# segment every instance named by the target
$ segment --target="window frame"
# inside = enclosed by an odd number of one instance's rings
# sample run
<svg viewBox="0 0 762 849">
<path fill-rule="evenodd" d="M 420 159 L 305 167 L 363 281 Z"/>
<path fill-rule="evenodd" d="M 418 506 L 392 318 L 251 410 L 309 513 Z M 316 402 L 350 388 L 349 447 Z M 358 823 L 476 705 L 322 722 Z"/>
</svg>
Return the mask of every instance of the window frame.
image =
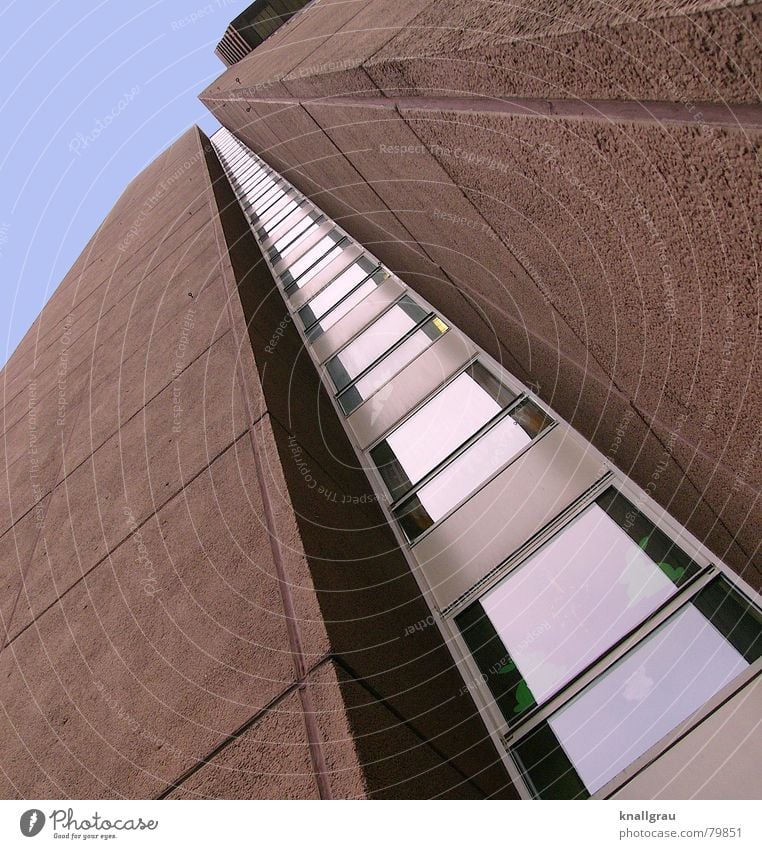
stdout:
<svg viewBox="0 0 762 849">
<path fill-rule="evenodd" d="M 379 436 L 372 441 L 365 450 L 370 466 L 386 495 L 385 502 L 392 516 L 394 525 L 399 525 L 392 512 L 392 508 L 409 497 L 413 491 L 412 487 L 401 497 L 393 499 L 384 479 L 372 458 L 371 452 L 376 448 L 401 426 L 415 415 L 450 384 L 478 362 L 488 373 L 516 396 L 507 406 L 499 411 L 476 432 L 481 433 L 482 429 L 502 416 L 507 408 L 512 408 L 522 394 L 522 389 L 514 378 L 508 376 L 503 369 L 494 367 L 492 363 L 486 363 L 484 353 L 478 352 L 471 357 L 431 391 L 403 416 L 397 420 Z M 459 454 L 461 445 L 438 463 L 435 470 L 440 470 Z M 379 387 L 378 391 L 397 377 L 398 373 Z M 455 326 L 443 319 L 450 329 L 455 331 Z M 553 418 L 544 405 L 538 405 Z M 471 436 L 462 445 L 470 444 Z M 429 472 L 423 478 L 428 478 Z M 551 428 L 546 428 L 542 433 Z"/>
<path fill-rule="evenodd" d="M 760 605 L 714 564 L 700 572 L 637 627 L 633 629 L 605 654 L 585 670 L 584 680 L 575 679 L 550 699 L 519 729 L 518 722 L 504 737 L 506 751 L 521 774 L 526 786 L 532 791 L 533 785 L 514 749 L 519 742 L 527 737 L 588 687 L 592 686 L 620 661 L 638 650 L 653 633 L 691 604 L 693 599 L 714 580 L 723 579 L 741 596 L 759 609 Z M 752 678 L 762 672 L 762 656 L 716 692 L 713 696 L 597 790 L 589 798 L 602 799 L 622 788 L 624 773 L 632 777 L 675 743 L 674 734 L 684 736 L 715 709 L 708 706 L 721 695 L 723 701 L 742 686 L 741 681 Z M 573 692 L 567 693 L 572 683 L 576 683 Z M 533 798 L 541 798 L 533 792 Z"/>
<path fill-rule="evenodd" d="M 524 392 L 487 422 L 448 458 L 446 464 L 433 470 L 427 475 L 404 496 L 390 506 L 390 511 L 400 528 L 410 547 L 414 547 L 437 529 L 465 504 L 492 481 L 522 457 L 542 439 L 559 425 L 559 420 L 550 413 L 530 395 Z M 522 404 L 528 401 L 544 411 L 550 422 L 514 454 L 493 471 L 474 489 L 467 493 L 454 503 L 443 516 L 435 521 L 412 540 L 402 526 L 395 511 L 448 465 L 454 462 L 474 444 L 500 423 Z"/>
<path fill-rule="evenodd" d="M 516 567 L 574 518 L 610 486 L 614 486 L 642 513 L 687 553 L 702 569 L 666 602 L 659 622 L 655 613 L 638 625 L 616 650 L 612 648 L 580 674 L 576 693 L 571 692 L 571 681 L 538 710 L 537 716 L 559 708 L 562 694 L 571 699 L 627 651 L 627 644 L 634 646 L 669 617 L 668 607 L 689 603 L 693 593 L 700 592 L 699 580 L 707 583 L 721 573 L 734 589 L 762 609 L 762 597 L 741 577 L 719 560 L 694 536 L 656 503 L 645 490 L 618 470 L 606 456 L 497 363 L 476 344 L 478 353 L 469 359 L 469 363 L 481 356 L 517 396 L 523 394 L 554 420 L 554 424 L 539 433 L 537 439 L 556 426 L 561 426 L 571 439 L 600 460 L 600 475 L 596 482 L 491 570 L 443 611 L 437 607 L 428 581 L 416 566 L 412 550 L 384 499 L 387 489 L 368 453 L 372 446 L 364 447 L 347 425 L 346 433 L 369 479 L 393 533 L 413 572 L 423 595 L 462 675 L 465 687 L 472 695 L 490 736 L 520 796 L 531 799 L 531 792 L 508 749 L 517 729 L 529 727 L 522 722 L 513 726 L 511 736 L 505 733 L 505 719 L 496 707 L 491 695 L 481 681 L 481 675 L 454 621 L 454 616 L 505 576 L 512 564 Z M 734 679 L 644 754 L 630 764 L 592 797 L 605 798 L 618 790 L 677 741 L 692 731 L 726 699 L 760 674 L 761 659 Z M 332 390 L 333 384 L 328 377 L 300 323 L 296 322 L 298 331 L 309 354 L 324 379 L 339 420 L 346 420 Z M 429 400 L 469 364 L 465 364 L 432 390 L 372 444 L 377 444 Z M 379 317 L 381 312 L 365 323 L 331 355 L 337 354 Z M 453 508 L 452 513 L 489 483 L 489 478 L 473 493 Z M 227 131 L 220 130 L 223 144 L 235 138 Z M 458 326 L 442 315 L 452 331 L 461 335 Z M 265 257 L 276 283 L 280 284 L 279 275 Z M 295 318 L 293 304 L 284 298 L 288 312 Z M 406 287 L 419 301 L 426 301 Z M 446 515 L 433 528 L 447 519 Z M 292 185 L 289 190 L 299 194 Z M 258 156 L 257 161 L 267 167 Z"/>
<path fill-rule="evenodd" d="M 298 197 L 298 193 L 291 189 L 287 189 L 281 197 L 273 201 L 269 204 L 259 213 L 252 211 L 252 217 L 256 223 L 257 229 L 263 228 L 273 217 L 280 213 L 273 213 L 274 207 L 282 200 L 286 198 L 294 200 Z M 264 239 L 260 244 L 263 251 L 265 248 Z M 308 206 L 306 208 L 315 213 L 314 207 Z M 302 201 L 296 206 L 299 206 L 304 202 Z"/>
<path fill-rule="evenodd" d="M 332 238 L 334 242 L 325 252 L 307 267 L 300 271 L 296 278 L 292 275 L 288 266 L 284 267 L 277 276 L 284 293 L 288 299 L 301 288 L 297 284 L 302 278 L 337 247 L 348 246 L 349 238 L 334 226 L 318 236 L 320 236 L 313 245 L 305 249 L 305 253 L 318 245 L 325 238 Z M 285 259 L 282 254 L 272 263 L 275 266 L 285 263 Z M 330 220 L 323 216 L 317 223 L 321 224 L 330 223 Z M 301 255 L 294 258 L 290 264 L 292 266 L 301 259 Z"/>
<path fill-rule="evenodd" d="M 334 394 L 337 398 L 398 346 L 410 332 L 414 332 L 432 314 L 427 311 L 427 307 L 419 303 L 407 293 L 403 293 L 388 305 L 354 336 L 346 342 L 325 361 L 320 367 L 324 370 L 334 390 Z M 328 363 L 341 357 L 341 353 L 393 309 L 398 306 L 406 298 L 410 299 L 425 312 L 425 317 L 421 320 L 409 331 L 381 355 L 374 360 L 344 386 L 339 389 L 328 368 Z"/>
<path fill-rule="evenodd" d="M 361 286 L 373 278 L 376 273 L 383 269 L 366 255 L 362 254 L 334 276 L 323 286 L 318 291 L 313 293 L 306 302 L 296 308 L 296 313 L 302 323 L 305 333 L 309 335 L 310 331 L 337 307 L 355 292 Z M 313 311 L 313 321 L 307 325 L 302 315 L 302 311 L 309 308 L 314 299 L 324 292 L 354 265 L 360 265 L 365 261 L 369 266 L 374 265 L 357 283 L 327 310 L 319 316 L 315 316 Z M 294 294 L 290 292 L 289 297 Z"/>
<path fill-rule="evenodd" d="M 489 716 L 507 756 L 532 799 L 536 797 L 512 749 L 524 738 L 609 670 L 624 656 L 635 649 L 717 577 L 723 576 L 737 592 L 761 610 L 760 598 L 745 582 L 716 560 L 692 535 L 620 473 L 609 472 L 564 511 L 545 526 L 531 539 L 441 613 L 457 648 L 467 681 L 473 682 L 472 694 L 479 697 L 480 708 Z M 686 553 L 699 568 L 692 577 L 643 621 L 631 629 L 606 651 L 573 677 L 544 703 L 530 708 L 511 725 L 506 720 L 482 678 L 482 671 L 478 666 L 455 621 L 456 616 L 519 568 L 547 543 L 563 532 L 565 528 L 610 487 L 614 487 L 642 514 Z M 684 736 L 712 711 L 713 697 L 597 791 L 590 799 L 606 798 L 622 786 L 625 774 L 632 778 L 675 742 L 676 735 Z M 762 657 L 724 687 L 715 696 L 737 691 L 744 676 L 753 677 L 762 670 Z"/>
</svg>

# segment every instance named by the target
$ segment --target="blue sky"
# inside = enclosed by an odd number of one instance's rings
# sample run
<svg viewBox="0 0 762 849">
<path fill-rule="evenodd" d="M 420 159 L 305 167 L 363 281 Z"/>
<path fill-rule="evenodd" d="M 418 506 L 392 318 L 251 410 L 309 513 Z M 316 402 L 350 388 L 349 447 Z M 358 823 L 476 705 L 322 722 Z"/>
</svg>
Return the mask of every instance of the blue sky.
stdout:
<svg viewBox="0 0 762 849">
<path fill-rule="evenodd" d="M 129 181 L 194 122 L 209 134 L 219 126 L 197 99 L 197 93 L 225 69 L 212 51 L 228 23 L 249 4 L 246 0 L 88 0 L 16 0 L 0 6 L 0 116 L 2 127 L 0 146 L 0 362 L 2 366 Z"/>
</svg>

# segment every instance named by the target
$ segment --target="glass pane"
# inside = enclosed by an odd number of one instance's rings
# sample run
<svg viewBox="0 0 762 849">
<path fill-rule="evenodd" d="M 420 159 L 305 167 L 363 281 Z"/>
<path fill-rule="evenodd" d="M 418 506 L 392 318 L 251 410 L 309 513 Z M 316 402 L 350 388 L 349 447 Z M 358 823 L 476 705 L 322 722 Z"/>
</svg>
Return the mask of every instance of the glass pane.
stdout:
<svg viewBox="0 0 762 849">
<path fill-rule="evenodd" d="M 294 281 L 297 288 L 301 288 L 313 279 L 330 264 L 339 257 L 345 248 L 334 241 L 329 242 L 334 245 L 333 249 L 329 250 L 318 262 L 313 264 Z M 293 269 L 300 265 L 300 261 L 288 270 L 293 274 Z"/>
<path fill-rule="evenodd" d="M 264 171 L 257 166 L 253 166 L 249 164 L 241 168 L 237 168 L 233 178 L 235 183 L 246 190 L 250 190 L 257 186 L 266 186 L 267 176 Z"/>
<path fill-rule="evenodd" d="M 611 670 L 596 684 L 550 719 L 549 724 L 590 792 L 594 793 L 629 764 L 652 746 L 746 668 L 747 664 L 740 654 L 708 623 L 694 607 L 689 606 L 645 642 L 640 648 Z"/>
<path fill-rule="evenodd" d="M 535 438 L 538 434 L 552 423 L 552 419 L 531 401 L 526 400 L 482 436 L 431 480 L 417 491 L 414 504 L 407 502 L 399 507 L 397 513 L 401 517 L 408 510 L 413 510 L 417 516 L 416 520 L 408 525 L 414 539 L 425 529 L 441 519 L 460 501 L 475 490 Z M 428 522 L 421 528 L 421 509 L 428 517 Z"/>
<path fill-rule="evenodd" d="M 758 610 L 720 578 L 711 583 L 683 608 L 549 719 L 544 732 L 544 748 L 550 750 L 547 740 L 549 731 L 555 737 L 554 768 L 538 778 L 533 771 L 541 763 L 532 734 L 515 749 L 540 795 L 552 797 L 553 772 L 560 776 L 572 770 L 593 794 L 666 735 L 757 659 L 762 651 L 762 621 Z"/>
<path fill-rule="evenodd" d="M 267 237 L 277 229 L 283 228 L 289 231 L 298 225 L 304 218 L 308 217 L 308 213 L 304 207 L 299 207 L 296 202 L 290 199 L 285 199 L 277 213 L 265 223 L 263 223 L 260 229 L 260 233 Z"/>
<path fill-rule="evenodd" d="M 274 242 L 271 251 L 280 254 L 286 249 L 286 253 L 296 248 L 303 239 L 298 240 L 300 236 L 306 237 L 317 229 L 317 225 L 313 217 L 308 215 L 297 223 L 294 227 Z"/>
<path fill-rule="evenodd" d="M 315 320 L 320 318 L 342 299 L 346 295 L 368 276 L 368 272 L 361 264 L 353 263 L 309 301 L 307 307 L 304 311 L 305 315 L 304 319 L 307 326 L 311 325 Z"/>
<path fill-rule="evenodd" d="M 432 344 L 433 341 L 447 331 L 448 327 L 439 318 L 433 318 L 385 356 L 380 362 L 359 379 L 353 386 L 354 392 L 344 401 L 344 396 L 341 397 L 342 407 L 347 413 L 354 409 L 364 400 L 369 398 Z"/>
<path fill-rule="evenodd" d="M 278 186 L 274 186 L 271 190 L 267 191 L 264 195 L 251 202 L 251 207 L 257 215 L 259 214 L 277 198 L 281 197 L 286 193 Z"/>
<path fill-rule="evenodd" d="M 288 266 L 288 270 L 293 280 L 295 280 L 314 263 L 327 253 L 336 243 L 332 237 L 326 236 L 310 248 L 298 259 Z M 287 255 L 294 249 L 290 246 L 284 255 Z M 310 234 L 316 230 L 319 225 L 315 225 L 310 231 Z"/>
<path fill-rule="evenodd" d="M 476 363 L 448 384 L 420 409 L 389 435 L 385 441 L 371 451 L 371 455 L 395 500 L 433 469 L 502 409 L 502 402 L 516 397 L 479 364 Z"/>
<path fill-rule="evenodd" d="M 257 191 L 267 185 L 267 179 L 260 174 L 255 173 L 242 179 L 239 177 L 234 180 L 234 184 L 240 194 L 252 196 Z"/>
<path fill-rule="evenodd" d="M 266 210 L 263 210 L 259 218 L 259 226 L 265 229 L 265 233 L 269 233 L 284 219 L 285 215 L 300 206 L 292 197 L 286 195 Z"/>
<path fill-rule="evenodd" d="M 301 244 L 305 241 L 317 231 L 320 225 L 311 219 L 307 219 L 312 223 L 306 224 L 303 230 L 301 224 L 298 230 L 302 231 L 295 238 L 293 233 L 283 237 L 272 249 L 273 253 L 279 252 L 278 244 L 283 246 L 281 254 L 281 258 L 285 258 L 290 254 Z M 290 243 L 289 239 L 294 239 Z M 314 246 L 311 251 L 315 250 Z"/>
<path fill-rule="evenodd" d="M 267 176 L 265 171 L 255 162 L 250 158 L 244 157 L 240 157 L 236 160 L 228 163 L 232 168 L 233 172 L 233 179 L 237 184 L 253 183 Z"/>
<path fill-rule="evenodd" d="M 406 295 L 401 301 L 395 304 L 380 317 L 373 322 L 338 354 L 328 362 L 328 369 L 338 389 L 342 389 L 408 333 L 426 315 L 425 311 Z"/>
<path fill-rule="evenodd" d="M 675 593 L 675 584 L 653 560 L 598 504 L 593 504 L 501 583 L 480 599 L 484 609 L 537 703 L 543 702 L 639 624 Z"/>
<path fill-rule="evenodd" d="M 267 178 L 252 189 L 242 193 L 244 202 L 252 203 L 258 203 L 267 202 L 267 199 L 275 193 L 279 188 L 277 184 L 271 178 Z"/>
<path fill-rule="evenodd" d="M 333 309 L 327 313 L 317 326 L 319 330 L 325 331 L 331 327 L 350 311 L 380 284 L 375 274 L 372 278 L 363 283 Z"/>
</svg>

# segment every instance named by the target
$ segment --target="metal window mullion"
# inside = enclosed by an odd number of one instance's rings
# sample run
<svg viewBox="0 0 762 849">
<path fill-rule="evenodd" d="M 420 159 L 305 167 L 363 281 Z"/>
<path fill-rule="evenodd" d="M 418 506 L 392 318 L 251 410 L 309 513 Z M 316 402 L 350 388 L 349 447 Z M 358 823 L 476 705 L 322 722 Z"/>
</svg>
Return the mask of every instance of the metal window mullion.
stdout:
<svg viewBox="0 0 762 849">
<path fill-rule="evenodd" d="M 262 221 L 262 216 L 282 200 L 289 195 L 287 190 L 283 191 L 281 185 L 276 187 L 284 192 L 280 195 L 276 194 L 274 197 L 269 199 L 263 209 L 258 212 L 254 205 L 268 192 L 261 193 L 257 198 L 250 201 L 247 200 L 243 205 L 244 212 L 249 215 L 255 218 L 258 222 Z"/>
<path fill-rule="evenodd" d="M 522 394 L 515 397 L 508 405 L 498 412 L 460 445 L 444 458 L 431 470 L 404 494 L 390 504 L 390 508 L 393 512 L 406 500 L 412 496 L 435 477 L 447 466 L 455 460 L 509 415 L 520 403 L 528 398 L 527 394 Z M 539 433 L 524 448 L 528 448 Z"/>
<path fill-rule="evenodd" d="M 260 171 L 264 170 L 256 160 L 246 153 L 233 153 L 226 157 L 228 164 L 237 180 L 240 174 L 244 173 L 253 167 L 257 167 Z"/>
<path fill-rule="evenodd" d="M 759 658 L 731 680 L 701 706 L 642 754 L 622 770 L 601 788 L 591 795 L 591 799 L 605 799 L 624 787 L 634 778 L 646 769 L 668 751 L 687 737 L 705 720 L 718 711 L 758 677 L 762 674 L 762 658 Z"/>
<path fill-rule="evenodd" d="M 261 183 L 266 182 L 269 178 L 265 176 L 253 185 L 249 186 L 245 185 L 245 181 L 242 182 L 234 181 L 234 187 L 242 199 L 242 203 L 252 203 L 275 187 L 275 184 L 271 183 L 262 191 L 260 185 Z"/>
<path fill-rule="evenodd" d="M 346 341 L 335 351 L 326 358 L 325 362 L 320 364 L 323 366 L 334 357 L 339 355 L 361 335 L 391 310 L 400 303 L 403 298 L 411 296 L 406 292 L 402 292 L 393 302 L 389 304 L 377 315 L 372 318 L 367 324 L 363 326 L 351 337 Z M 435 313 L 429 313 L 432 315 Z"/>
<path fill-rule="evenodd" d="M 267 194 L 277 189 L 283 192 L 282 186 L 280 186 L 278 182 L 272 182 L 272 183 L 251 197 L 247 197 L 246 202 L 248 207 L 253 209 L 255 204 L 267 196 Z M 265 208 L 269 208 L 270 201 L 268 201 L 268 206 Z"/>
<path fill-rule="evenodd" d="M 274 205 L 284 197 L 292 197 L 293 189 L 285 189 L 284 194 L 271 200 L 262 210 L 258 212 L 253 209 L 253 205 L 250 204 L 249 207 L 261 227 L 267 219 L 264 217 L 268 211 L 272 209 Z"/>
<path fill-rule="evenodd" d="M 431 399 L 463 373 L 480 358 L 480 354 L 476 353 L 471 357 L 452 374 L 432 389 L 429 393 L 401 418 L 397 420 L 365 449 L 368 454 L 400 426 L 407 421 L 428 403 Z M 398 375 L 395 375 L 379 387 L 374 394 L 394 379 Z M 374 396 L 371 395 L 364 403 Z"/>
<path fill-rule="evenodd" d="M 285 252 L 294 247 L 296 242 L 300 239 L 302 239 L 309 230 L 312 225 L 317 225 L 318 231 L 322 222 L 318 220 L 312 219 L 312 222 L 306 227 L 291 238 L 290 241 L 283 245 L 281 249 L 276 249 L 275 245 L 270 245 L 269 247 L 263 243 L 262 249 L 266 251 L 269 256 L 273 255 L 277 256 L 277 260 L 273 257 L 275 263 L 286 262 Z M 307 248 L 303 253 L 292 262 L 293 265 L 311 248 Z M 289 232 L 289 236 L 296 229 L 298 225 L 295 225 Z M 320 239 L 318 239 L 312 247 L 316 247 L 319 243 Z M 312 266 L 311 264 L 309 267 L 302 272 L 302 274 L 307 272 Z M 288 270 L 286 266 L 281 274 L 285 274 Z M 300 219 L 300 225 L 304 219 Z M 318 262 L 322 257 L 314 262 Z M 330 248 L 331 251 L 334 248 Z"/>
<path fill-rule="evenodd" d="M 383 360 L 403 344 L 436 314 L 430 311 L 424 318 L 411 328 L 388 349 L 378 356 L 344 387 L 335 393 L 337 396 L 349 389 L 371 371 Z M 385 310 L 382 314 L 375 319 L 373 324 L 389 311 Z M 363 329 L 359 335 L 370 329 L 369 327 Z M 392 304 L 393 307 L 399 303 L 399 299 Z M 339 356 L 338 352 L 332 356 Z M 360 283 L 365 283 L 367 278 Z"/>
<path fill-rule="evenodd" d="M 612 484 L 613 478 L 610 472 L 606 472 L 582 493 L 541 527 L 520 546 L 479 579 L 468 589 L 444 608 L 443 615 L 448 619 L 453 619 L 467 607 L 503 580 L 588 507 Z"/>
<path fill-rule="evenodd" d="M 258 162 L 249 154 L 245 152 L 237 152 L 233 151 L 225 157 L 234 173 L 237 177 L 240 170 L 245 171 L 252 167 L 256 167 L 262 170 Z"/>
<path fill-rule="evenodd" d="M 379 267 L 376 267 L 362 279 L 349 291 L 318 318 L 309 325 L 305 327 L 305 333 L 307 333 L 335 309 L 353 294 L 359 287 L 363 285 L 379 271 Z M 346 269 L 335 276 L 317 293 L 297 309 L 297 313 L 302 309 L 309 306 L 311 302 L 333 284 L 340 275 L 344 273 Z M 334 248 L 331 248 L 321 259 L 328 255 Z"/>
<path fill-rule="evenodd" d="M 276 248 L 276 244 L 293 233 L 293 231 L 303 223 L 305 219 L 310 218 L 315 222 L 314 212 L 308 208 L 304 208 L 302 216 L 277 238 L 274 238 L 273 235 L 267 234 L 261 237 L 261 245 L 262 249 L 268 252 L 274 251 L 280 255 Z M 283 216 L 278 224 L 274 225 L 274 229 L 280 227 L 285 220 L 292 214 L 301 208 L 299 203 L 297 206 L 285 213 L 281 210 L 274 214 L 273 218 L 275 218 L 283 212 Z M 299 236 L 295 236 L 283 247 L 284 251 Z M 262 224 L 258 229 L 263 229 L 266 224 Z"/>
<path fill-rule="evenodd" d="M 253 210 L 256 215 L 255 205 L 273 191 L 280 188 L 276 183 L 271 183 L 261 190 L 251 195 L 243 189 L 242 196 L 244 208 L 248 210 Z"/>
<path fill-rule="evenodd" d="M 274 188 L 279 186 L 279 181 L 271 175 L 266 173 L 259 178 L 252 186 L 245 188 L 246 193 L 251 193 L 250 200 L 252 203 Z M 243 184 L 245 180 L 239 182 L 240 187 L 244 188 Z M 262 186 L 263 183 L 268 185 Z"/>
<path fill-rule="evenodd" d="M 272 226 L 273 229 L 280 227 L 287 218 L 301 210 L 303 214 L 297 223 L 310 214 L 310 208 L 300 209 L 304 201 L 301 201 L 292 209 L 279 211 L 273 218 L 275 222 Z M 258 227 L 257 236 L 261 241 L 263 247 L 268 240 L 273 241 L 267 232 L 264 236 L 259 236 L 259 230 L 264 229 L 264 224 Z M 278 215 L 282 216 L 278 219 Z"/>
<path fill-rule="evenodd" d="M 341 247 L 343 242 L 345 241 L 347 237 L 343 237 L 337 241 L 323 254 L 319 257 L 305 269 L 295 278 L 292 278 L 289 284 L 284 286 L 284 292 L 296 285 L 298 281 L 318 264 L 337 247 Z M 294 264 L 302 258 L 300 255 L 292 264 Z M 287 273 L 289 271 L 288 267 L 284 269 L 283 274 Z M 284 260 L 281 254 L 280 256 L 279 262 Z M 302 256 L 306 253 L 313 248 L 308 248 Z M 320 240 L 311 247 L 316 247 Z M 330 232 L 326 236 L 330 236 Z M 306 304 L 301 305 L 306 307 Z"/>
<path fill-rule="evenodd" d="M 251 173 L 242 172 L 234 176 L 235 181 L 243 188 L 245 183 L 256 176 L 257 178 L 250 186 L 246 187 L 246 191 L 252 191 L 260 183 L 269 178 L 272 179 L 270 175 L 265 172 L 262 173 L 263 169 L 259 168 L 257 163 L 253 163 L 254 168 L 251 169 Z M 258 167 L 257 171 L 253 170 Z"/>
<path fill-rule="evenodd" d="M 257 220 L 257 230 L 262 229 L 273 217 L 280 213 L 271 213 L 271 211 L 277 203 L 277 201 L 270 204 L 258 214 L 254 213 Z M 295 201 L 299 195 L 290 187 L 279 200 L 283 200 L 284 197 Z M 267 236 L 260 238 L 263 250 Z M 297 202 L 297 208 L 303 204 L 304 200 Z"/>
<path fill-rule="evenodd" d="M 610 647 L 599 657 L 578 673 L 545 703 L 530 712 L 526 719 L 507 731 L 505 735 L 506 742 L 512 746 L 525 737 L 589 686 L 599 679 L 626 655 L 644 643 L 646 639 L 683 607 L 687 606 L 696 595 L 719 574 L 717 570 L 710 566 L 703 569 L 689 580 L 658 608 Z"/>
</svg>

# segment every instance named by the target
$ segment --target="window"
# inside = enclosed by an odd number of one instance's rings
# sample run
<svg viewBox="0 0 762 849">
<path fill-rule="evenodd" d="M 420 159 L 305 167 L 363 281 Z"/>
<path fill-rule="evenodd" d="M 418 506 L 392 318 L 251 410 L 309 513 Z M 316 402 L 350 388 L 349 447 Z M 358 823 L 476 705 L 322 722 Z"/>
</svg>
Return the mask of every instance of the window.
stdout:
<svg viewBox="0 0 762 849">
<path fill-rule="evenodd" d="M 329 329 L 346 315 L 366 297 L 386 280 L 389 276 L 388 272 L 381 270 L 377 270 L 369 277 L 335 305 L 318 321 L 310 328 L 308 336 L 310 341 L 314 341 L 318 336 Z"/>
<path fill-rule="evenodd" d="M 583 798 L 595 793 L 762 656 L 762 619 L 758 610 L 723 578 L 718 577 L 575 697 L 540 724 L 511 750 L 535 794 L 543 798 Z"/>
<path fill-rule="evenodd" d="M 272 215 L 267 218 L 261 225 L 257 234 L 260 239 L 264 239 L 277 230 L 283 228 L 290 230 L 294 227 L 307 216 L 307 212 L 306 208 L 289 197 L 285 197 Z"/>
<path fill-rule="evenodd" d="M 338 353 L 327 362 L 327 369 L 337 390 L 342 390 L 385 353 L 429 314 L 409 296 L 405 295 L 364 330 Z M 359 273 L 366 277 L 362 269 L 358 269 Z"/>
<path fill-rule="evenodd" d="M 255 180 L 251 185 L 244 188 L 245 183 L 239 184 L 239 188 L 244 199 L 245 203 L 257 200 L 273 190 L 279 184 L 271 177 L 266 175 Z"/>
<path fill-rule="evenodd" d="M 290 230 L 276 241 L 270 249 L 269 254 L 272 259 L 276 261 L 279 256 L 284 257 L 294 250 L 313 233 L 317 231 L 318 227 L 317 218 L 316 214 L 309 214 L 302 219 Z"/>
<path fill-rule="evenodd" d="M 254 170 L 247 174 L 239 176 L 234 185 L 242 192 L 249 194 L 253 193 L 257 190 L 266 186 L 272 181 L 267 175 L 260 171 Z"/>
<path fill-rule="evenodd" d="M 337 397 L 343 411 L 348 415 L 413 360 L 434 341 L 447 331 L 448 327 L 442 320 L 427 311 L 406 294 L 327 363 L 327 369 L 339 393 Z"/>
<path fill-rule="evenodd" d="M 407 494 L 412 487 L 517 397 L 479 362 L 475 362 L 446 385 L 432 398 L 394 430 L 389 436 L 371 450 L 371 458 L 378 469 L 394 501 Z"/>
<path fill-rule="evenodd" d="M 762 615 L 723 578 L 696 583 L 702 569 L 692 558 L 615 488 L 611 486 L 509 574 L 454 618 L 485 683 L 507 723 L 516 728 L 512 754 L 536 794 L 544 798 L 580 798 L 594 794 L 762 655 Z M 604 670 L 579 692 L 564 699 L 570 683 L 598 662 Z M 667 618 L 655 619 L 656 612 L 681 592 L 688 600 Z M 633 648 L 617 656 L 616 648 L 626 636 L 637 639 Z M 557 695 L 562 705 L 549 713 L 542 706 Z"/>
<path fill-rule="evenodd" d="M 483 674 L 502 661 L 500 674 L 487 676 L 487 683 L 509 724 L 513 724 L 528 708 L 541 704 L 637 626 L 675 593 L 678 587 L 698 572 L 698 566 L 612 487 L 456 620 Z"/>
<path fill-rule="evenodd" d="M 263 184 L 268 177 L 267 173 L 253 161 L 248 163 L 243 167 L 237 169 L 232 181 L 236 185 L 240 187 L 247 187 L 249 190 L 259 183 Z"/>
<path fill-rule="evenodd" d="M 321 318 L 377 269 L 377 264 L 365 257 L 361 258 L 342 271 L 319 292 L 303 307 L 298 311 L 305 328 L 311 327 L 317 320 Z"/>
<path fill-rule="evenodd" d="M 253 196 L 245 196 L 246 205 L 253 210 L 256 214 L 260 214 L 275 200 L 283 196 L 284 192 L 280 186 L 274 185 L 259 192 L 259 187 L 254 191 Z"/>
<path fill-rule="evenodd" d="M 447 466 L 417 488 L 415 493 L 395 508 L 394 512 L 408 540 L 412 542 L 446 515 L 465 498 L 480 487 L 551 425 L 554 421 L 531 400 L 525 398 L 506 410 L 506 414 L 462 452 Z"/>
<path fill-rule="evenodd" d="M 282 273 L 281 278 L 288 294 L 294 291 L 294 287 L 301 288 L 338 256 L 341 252 L 344 239 L 338 232 L 334 230 L 306 251 L 297 259 L 288 265 L 287 269 Z M 287 257 L 293 251 L 293 245 L 289 245 L 284 251 L 283 257 Z M 299 242 L 304 241 L 304 237 L 300 237 Z M 314 230 L 307 231 L 312 234 Z"/>
<path fill-rule="evenodd" d="M 302 202 L 297 203 L 288 193 L 272 204 L 257 217 L 257 224 L 259 225 L 262 240 L 279 225 L 287 214 L 298 208 L 303 209 Z"/>
</svg>

